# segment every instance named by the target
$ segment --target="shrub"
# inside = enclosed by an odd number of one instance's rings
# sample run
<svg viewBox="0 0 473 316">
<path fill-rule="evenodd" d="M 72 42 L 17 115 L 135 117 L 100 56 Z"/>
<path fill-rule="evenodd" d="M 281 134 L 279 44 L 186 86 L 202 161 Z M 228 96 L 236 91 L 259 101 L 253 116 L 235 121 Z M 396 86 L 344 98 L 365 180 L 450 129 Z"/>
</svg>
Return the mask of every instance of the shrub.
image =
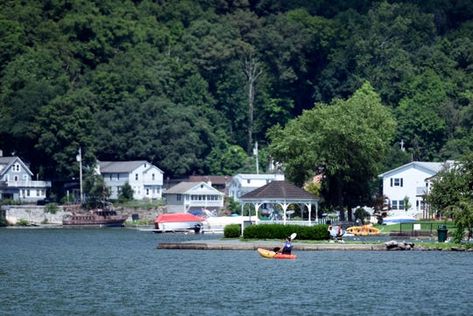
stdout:
<svg viewBox="0 0 473 316">
<path fill-rule="evenodd" d="M 241 229 L 241 225 L 239 224 L 229 224 L 224 227 L 224 238 L 236 238 L 240 237 Z"/>
<path fill-rule="evenodd" d="M 289 225 L 275 224 L 261 224 L 259 225 L 252 225 L 246 228 L 245 228 L 243 237 L 246 239 L 284 239 L 289 236 L 293 233 L 297 233 L 297 239 L 302 240 L 329 240 L 329 234 L 327 225 L 323 224 L 312 226 Z"/>
<path fill-rule="evenodd" d="M 29 224 L 29 222 L 25 219 L 19 219 L 16 224 L 18 226 L 28 226 Z"/>
<path fill-rule="evenodd" d="M 45 206 L 45 212 L 48 213 L 52 214 L 56 214 L 59 209 L 58 205 L 55 203 L 50 203 Z"/>
</svg>

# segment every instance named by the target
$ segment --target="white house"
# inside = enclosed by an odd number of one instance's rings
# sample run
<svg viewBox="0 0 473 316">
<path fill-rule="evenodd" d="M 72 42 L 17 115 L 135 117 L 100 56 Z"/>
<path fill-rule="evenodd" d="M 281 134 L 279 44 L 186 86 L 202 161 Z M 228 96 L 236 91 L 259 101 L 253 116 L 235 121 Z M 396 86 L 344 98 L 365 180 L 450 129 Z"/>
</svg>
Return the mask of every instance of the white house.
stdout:
<svg viewBox="0 0 473 316">
<path fill-rule="evenodd" d="M 425 196 L 428 192 L 429 179 L 451 163 L 450 161 L 445 163 L 429 162 L 415 162 L 406 164 L 394 169 L 381 174 L 377 177 L 382 178 L 383 194 L 388 200 L 390 209 L 395 212 L 404 211 L 406 215 L 412 215 L 420 218 L 425 208 Z"/>
<path fill-rule="evenodd" d="M 162 199 L 163 175 L 163 171 L 149 162 L 142 160 L 138 161 L 99 161 L 99 174 L 101 174 L 104 179 L 105 183 L 109 188 L 111 193 L 110 198 L 117 199 L 124 184 L 128 182 L 134 192 L 133 199 L 140 200 L 147 198 L 150 199 Z"/>
<path fill-rule="evenodd" d="M 27 165 L 17 156 L 7 157 L 2 157 L 0 153 L 0 198 L 3 199 L 9 198 L 10 199 L 27 202 L 36 202 L 45 198 L 47 194 L 47 190 L 51 187 L 51 182 L 45 181 L 32 180 L 33 174 Z"/>
<path fill-rule="evenodd" d="M 168 189 L 163 193 L 166 201 L 166 208 L 169 213 L 182 212 L 189 212 L 195 210 L 201 211 L 206 210 L 217 213 L 224 207 L 224 194 L 211 186 L 211 185 L 205 182 L 180 182 L 180 183 Z"/>
<path fill-rule="evenodd" d="M 239 198 L 243 195 L 254 190 L 263 186 L 273 181 L 284 181 L 285 179 L 284 174 L 236 174 L 230 181 L 228 188 L 228 193 L 229 197 L 232 197 L 235 201 L 239 201 Z"/>
</svg>

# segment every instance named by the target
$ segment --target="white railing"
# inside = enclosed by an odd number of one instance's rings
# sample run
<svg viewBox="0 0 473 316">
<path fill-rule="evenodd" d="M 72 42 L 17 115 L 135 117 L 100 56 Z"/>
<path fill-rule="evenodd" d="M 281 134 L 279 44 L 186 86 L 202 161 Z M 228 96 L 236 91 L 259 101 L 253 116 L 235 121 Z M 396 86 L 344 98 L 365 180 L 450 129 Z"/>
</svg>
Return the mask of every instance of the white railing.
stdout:
<svg viewBox="0 0 473 316">
<path fill-rule="evenodd" d="M 51 183 L 52 182 L 48 181 L 26 180 L 28 181 L 7 181 L 6 184 L 7 187 L 15 187 L 34 188 L 40 188 L 51 187 Z"/>
<path fill-rule="evenodd" d="M 186 206 L 191 207 L 218 207 L 222 208 L 223 206 L 223 200 L 194 200 L 192 201 L 186 201 L 185 204 Z"/>
</svg>

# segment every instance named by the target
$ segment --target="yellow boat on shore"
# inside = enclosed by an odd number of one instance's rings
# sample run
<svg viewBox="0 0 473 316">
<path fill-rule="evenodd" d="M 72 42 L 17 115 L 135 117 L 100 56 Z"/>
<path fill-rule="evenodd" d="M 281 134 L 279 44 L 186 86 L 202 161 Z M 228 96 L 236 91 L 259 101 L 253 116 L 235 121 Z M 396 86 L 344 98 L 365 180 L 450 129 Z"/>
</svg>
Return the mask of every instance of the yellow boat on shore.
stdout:
<svg viewBox="0 0 473 316">
<path fill-rule="evenodd" d="M 369 225 L 357 226 L 353 226 L 346 229 L 347 232 L 356 236 L 365 236 L 380 235 L 380 230 L 372 226 L 372 224 L 367 224 Z"/>
</svg>

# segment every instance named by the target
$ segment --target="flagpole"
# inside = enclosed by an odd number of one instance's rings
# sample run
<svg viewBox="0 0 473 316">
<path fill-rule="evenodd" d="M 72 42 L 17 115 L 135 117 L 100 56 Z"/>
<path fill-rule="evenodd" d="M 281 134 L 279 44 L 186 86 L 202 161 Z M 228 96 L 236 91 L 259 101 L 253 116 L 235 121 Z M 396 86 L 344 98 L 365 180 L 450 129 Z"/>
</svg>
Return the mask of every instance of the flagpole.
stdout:
<svg viewBox="0 0 473 316">
<path fill-rule="evenodd" d="M 77 159 L 79 162 L 80 171 L 79 169 L 80 175 L 80 199 L 81 205 L 83 202 L 83 191 L 82 174 L 82 160 L 81 147 L 79 147 L 79 149 Z"/>
</svg>

